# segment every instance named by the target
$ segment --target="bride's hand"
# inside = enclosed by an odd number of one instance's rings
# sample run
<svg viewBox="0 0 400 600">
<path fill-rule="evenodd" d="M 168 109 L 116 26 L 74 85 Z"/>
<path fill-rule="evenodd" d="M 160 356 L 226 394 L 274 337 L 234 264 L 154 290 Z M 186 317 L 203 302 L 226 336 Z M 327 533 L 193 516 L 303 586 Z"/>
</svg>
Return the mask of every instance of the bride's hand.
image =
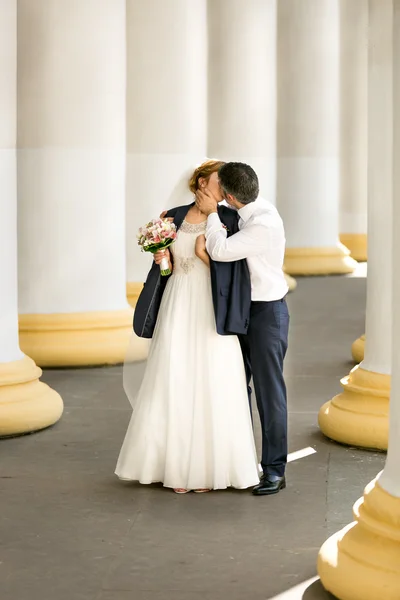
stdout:
<svg viewBox="0 0 400 600">
<path fill-rule="evenodd" d="M 196 238 L 195 249 L 195 253 L 196 255 L 205 265 L 209 267 L 210 265 L 210 258 L 207 252 L 206 245 L 206 238 L 204 234 L 201 235 L 200 235 Z"/>
<path fill-rule="evenodd" d="M 195 245 L 195 252 L 197 256 L 201 255 L 205 255 L 203 254 L 206 253 L 206 238 L 204 234 L 202 234 L 197 237 Z"/>
<path fill-rule="evenodd" d="M 170 253 L 168 249 L 164 250 L 161 250 L 154 254 L 154 260 L 157 265 L 159 265 L 164 258 L 167 258 L 170 264 L 171 264 L 171 260 Z"/>
</svg>

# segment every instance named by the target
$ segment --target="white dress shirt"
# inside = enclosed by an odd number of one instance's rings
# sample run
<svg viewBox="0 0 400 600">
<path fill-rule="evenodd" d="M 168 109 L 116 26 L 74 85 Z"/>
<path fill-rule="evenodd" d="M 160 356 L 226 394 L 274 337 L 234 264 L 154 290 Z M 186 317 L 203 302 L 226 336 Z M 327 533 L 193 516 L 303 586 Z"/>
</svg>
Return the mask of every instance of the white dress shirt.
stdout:
<svg viewBox="0 0 400 600">
<path fill-rule="evenodd" d="M 247 259 L 251 279 L 252 301 L 272 301 L 281 299 L 288 293 L 288 287 L 283 271 L 283 267 L 285 248 L 285 234 L 282 220 L 277 210 L 273 204 L 259 197 L 255 202 L 250 203 L 239 210 L 239 232 L 229 237 L 221 222 L 217 213 L 213 213 L 208 217 L 206 235 L 206 247 L 209 254 L 212 259 L 219 262 L 230 262 L 242 259 Z"/>
</svg>

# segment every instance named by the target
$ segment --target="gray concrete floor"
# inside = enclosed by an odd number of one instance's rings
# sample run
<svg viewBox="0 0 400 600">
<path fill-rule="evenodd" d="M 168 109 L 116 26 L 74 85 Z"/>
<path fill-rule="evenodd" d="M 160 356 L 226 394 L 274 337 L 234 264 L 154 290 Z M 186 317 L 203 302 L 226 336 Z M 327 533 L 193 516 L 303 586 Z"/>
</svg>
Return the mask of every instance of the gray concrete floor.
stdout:
<svg viewBox="0 0 400 600">
<path fill-rule="evenodd" d="M 65 402 L 64 418 L 55 427 L 34 435 L 1 441 L 0 494 L 0 588 L 2 600 L 218 600 L 225 598 L 233 600 L 321 600 L 329 598 L 315 578 L 317 552 L 326 538 L 352 520 L 352 504 L 362 494 L 364 486 L 383 468 L 384 455 L 340 446 L 326 440 L 317 428 L 317 413 L 322 403 L 340 391 L 339 379 L 350 371 L 350 343 L 364 331 L 365 278 L 332 277 L 328 278 L 300 279 L 297 291 L 289 297 L 292 318 L 290 344 L 286 368 L 290 411 L 290 452 L 312 447 L 316 453 L 288 464 L 288 488 L 275 497 L 255 498 L 247 491 L 230 491 L 199 495 L 179 496 L 156 485 L 151 487 L 120 483 L 113 475 L 116 460 L 130 416 L 130 408 L 122 390 L 121 368 L 46 371 L 43 379 L 60 392 Z"/>
</svg>

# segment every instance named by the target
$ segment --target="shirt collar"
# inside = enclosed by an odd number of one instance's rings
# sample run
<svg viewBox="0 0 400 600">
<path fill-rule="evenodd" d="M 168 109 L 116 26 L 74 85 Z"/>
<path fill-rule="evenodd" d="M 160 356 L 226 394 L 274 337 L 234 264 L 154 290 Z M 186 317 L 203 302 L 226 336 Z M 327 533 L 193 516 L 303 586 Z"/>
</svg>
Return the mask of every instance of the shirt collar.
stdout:
<svg viewBox="0 0 400 600">
<path fill-rule="evenodd" d="M 258 200 L 255 201 L 250 203 L 238 210 L 238 213 L 241 219 L 245 222 L 251 217 L 257 205 Z"/>
</svg>

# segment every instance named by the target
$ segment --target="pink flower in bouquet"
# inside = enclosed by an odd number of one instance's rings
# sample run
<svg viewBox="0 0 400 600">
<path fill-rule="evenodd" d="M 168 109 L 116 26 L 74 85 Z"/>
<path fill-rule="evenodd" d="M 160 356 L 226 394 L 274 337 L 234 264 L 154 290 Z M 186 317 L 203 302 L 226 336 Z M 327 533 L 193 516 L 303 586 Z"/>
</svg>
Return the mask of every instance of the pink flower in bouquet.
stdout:
<svg viewBox="0 0 400 600">
<path fill-rule="evenodd" d="M 177 235 L 176 227 L 174 223 L 170 223 L 167 219 L 154 219 L 141 228 L 140 227 L 138 234 L 138 244 L 141 248 L 142 251 L 149 252 L 154 254 L 160 250 L 164 250 L 170 246 L 176 239 Z M 171 273 L 167 259 L 163 259 L 160 265 L 161 273 L 163 275 L 168 275 Z"/>
</svg>

